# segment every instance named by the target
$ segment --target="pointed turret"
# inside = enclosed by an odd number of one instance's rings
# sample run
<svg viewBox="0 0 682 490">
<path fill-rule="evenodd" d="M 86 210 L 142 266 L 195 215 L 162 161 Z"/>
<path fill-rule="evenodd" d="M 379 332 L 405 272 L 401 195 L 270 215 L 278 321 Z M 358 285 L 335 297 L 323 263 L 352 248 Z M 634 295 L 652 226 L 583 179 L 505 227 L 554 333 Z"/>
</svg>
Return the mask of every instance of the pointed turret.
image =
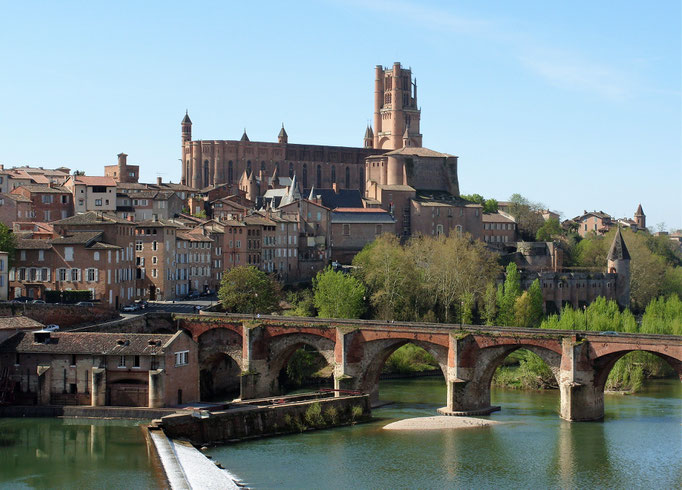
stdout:
<svg viewBox="0 0 682 490">
<path fill-rule="evenodd" d="M 182 142 L 191 141 L 191 130 L 192 122 L 188 115 L 188 111 L 186 109 L 186 113 L 181 123 L 182 133 Z"/>
<path fill-rule="evenodd" d="M 409 127 L 410 126 L 406 125 L 405 130 L 403 134 L 403 146 L 404 148 L 412 146 L 410 140 L 409 131 Z"/>
<path fill-rule="evenodd" d="M 607 260 L 611 261 L 618 260 L 630 260 L 630 255 L 625 244 L 621 231 L 619 226 L 610 248 L 609 252 L 607 256 Z"/>
<path fill-rule="evenodd" d="M 280 144 L 284 144 L 288 143 L 288 135 L 284 127 L 284 125 L 282 122 L 282 126 L 280 131 L 278 135 L 278 141 Z"/>
<path fill-rule="evenodd" d="M 364 147 L 367 148 L 373 148 L 374 144 L 374 136 L 373 131 L 370 125 L 367 125 L 364 137 Z"/>
<path fill-rule="evenodd" d="M 298 189 L 298 184 L 296 178 L 296 174 L 294 174 L 292 178 L 291 184 L 288 189 L 287 194 L 283 196 L 280 202 L 279 207 L 289 204 L 301 199 L 301 195 Z"/>
<path fill-rule="evenodd" d="M 315 191 L 314 186 L 312 186 L 308 198 L 309 201 L 314 201 L 315 199 Z"/>
<path fill-rule="evenodd" d="M 240 140 L 241 141 L 245 142 L 249 142 L 250 141 L 246 132 L 246 130 L 244 127 L 244 131 L 242 136 Z"/>
<path fill-rule="evenodd" d="M 634 216 L 634 220 L 637 224 L 638 229 L 642 229 L 642 230 L 646 229 L 646 217 L 643 211 L 641 203 L 640 203 L 636 211 Z"/>
<path fill-rule="evenodd" d="M 619 305 L 624 308 L 629 306 L 630 300 L 630 255 L 619 227 L 615 235 L 607 256 L 607 273 L 616 274 L 615 287 L 615 298 Z"/>
</svg>

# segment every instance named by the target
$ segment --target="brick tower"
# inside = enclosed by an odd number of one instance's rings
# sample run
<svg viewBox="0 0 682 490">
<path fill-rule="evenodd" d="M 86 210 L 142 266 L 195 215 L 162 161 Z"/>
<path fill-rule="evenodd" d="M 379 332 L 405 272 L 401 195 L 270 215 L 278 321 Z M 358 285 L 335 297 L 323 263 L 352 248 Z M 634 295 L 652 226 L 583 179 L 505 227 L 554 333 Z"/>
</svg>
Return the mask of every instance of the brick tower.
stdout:
<svg viewBox="0 0 682 490">
<path fill-rule="evenodd" d="M 394 150 L 404 147 L 403 136 L 407 128 L 409 132 L 409 146 L 416 147 L 422 147 L 422 136 L 420 132 L 420 110 L 417 104 L 417 83 L 412 81 L 411 70 L 402 68 L 399 62 L 395 62 L 391 70 L 377 64 L 375 72 L 374 142 L 373 147 L 377 149 Z"/>
<path fill-rule="evenodd" d="M 642 230 L 646 229 L 646 216 L 643 211 L 642 207 L 640 203 L 634 215 L 634 221 L 636 222 L 638 229 Z"/>
<path fill-rule="evenodd" d="M 624 308 L 629 307 L 630 299 L 630 262 L 631 258 L 622 235 L 620 228 L 618 228 L 607 256 L 607 273 L 617 273 L 616 286 L 616 299 L 619 305 Z"/>
</svg>

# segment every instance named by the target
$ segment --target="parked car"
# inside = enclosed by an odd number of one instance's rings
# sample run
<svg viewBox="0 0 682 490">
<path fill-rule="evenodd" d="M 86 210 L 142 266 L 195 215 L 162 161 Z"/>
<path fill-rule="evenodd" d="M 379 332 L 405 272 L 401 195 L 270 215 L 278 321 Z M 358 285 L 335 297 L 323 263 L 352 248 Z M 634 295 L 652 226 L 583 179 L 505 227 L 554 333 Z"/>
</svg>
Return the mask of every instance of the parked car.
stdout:
<svg viewBox="0 0 682 490">
<path fill-rule="evenodd" d="M 45 304 L 47 303 L 43 300 L 41 299 L 37 299 L 30 302 L 33 304 Z"/>
<path fill-rule="evenodd" d="M 87 301 L 81 301 L 76 303 L 77 306 L 85 306 L 92 307 L 94 306 L 93 302 Z"/>
<path fill-rule="evenodd" d="M 130 304 L 123 307 L 122 310 L 124 312 L 134 312 L 138 310 L 138 306 L 134 304 Z"/>
<path fill-rule="evenodd" d="M 147 301 L 145 300 L 138 300 L 134 303 L 136 304 L 138 308 L 143 310 L 147 308 L 149 306 Z"/>
<path fill-rule="evenodd" d="M 42 329 L 45 331 L 55 331 L 60 329 L 59 325 L 53 324 L 49 324 Z"/>
<path fill-rule="evenodd" d="M 22 296 L 23 297 L 18 297 L 12 300 L 11 302 L 16 304 L 17 303 L 25 303 L 31 301 L 32 299 L 28 297 Z"/>
</svg>

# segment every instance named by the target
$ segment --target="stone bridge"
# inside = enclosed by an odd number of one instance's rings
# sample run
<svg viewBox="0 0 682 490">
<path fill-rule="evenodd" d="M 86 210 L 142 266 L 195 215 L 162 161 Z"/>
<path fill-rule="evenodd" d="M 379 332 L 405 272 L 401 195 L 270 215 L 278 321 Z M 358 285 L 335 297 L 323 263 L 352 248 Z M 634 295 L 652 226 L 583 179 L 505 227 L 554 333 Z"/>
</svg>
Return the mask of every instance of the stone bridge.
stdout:
<svg viewBox="0 0 682 490">
<path fill-rule="evenodd" d="M 241 399 L 271 396 L 279 393 L 278 374 L 296 350 L 307 344 L 317 350 L 334 369 L 334 388 L 366 391 L 374 402 L 378 401 L 379 376 L 386 360 L 395 350 L 409 342 L 425 349 L 438 361 L 447 385 L 446 406 L 439 410 L 445 414 L 468 415 L 489 413 L 499 407 L 491 407 L 490 386 L 494 371 L 510 353 L 518 349 L 527 349 L 542 358 L 555 375 L 560 390 L 562 418 L 573 421 L 599 420 L 604 416 L 604 387 L 609 373 L 617 360 L 629 352 L 638 351 L 650 352 L 666 360 L 682 380 L 682 337 L 644 334 L 614 334 L 584 331 L 548 330 L 480 326 L 407 323 L 391 323 L 357 320 L 334 320 L 270 316 L 255 317 L 251 316 L 203 313 L 199 316 L 175 315 L 178 326 L 188 331 L 199 344 L 201 363 L 210 363 L 218 353 L 232 359 L 241 372 Z"/>
</svg>

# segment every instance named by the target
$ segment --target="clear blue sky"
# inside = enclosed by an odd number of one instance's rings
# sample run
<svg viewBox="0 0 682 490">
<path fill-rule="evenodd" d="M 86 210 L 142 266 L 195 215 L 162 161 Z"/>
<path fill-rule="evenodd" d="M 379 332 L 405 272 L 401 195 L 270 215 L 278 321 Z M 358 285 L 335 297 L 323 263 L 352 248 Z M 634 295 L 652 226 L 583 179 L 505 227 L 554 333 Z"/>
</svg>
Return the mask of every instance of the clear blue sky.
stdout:
<svg viewBox="0 0 682 490">
<path fill-rule="evenodd" d="M 95 176 L 123 150 L 131 163 L 140 163 L 142 180 L 180 180 L 180 123 L 186 108 L 191 112 L 194 139 L 238 139 L 245 126 L 251 140 L 274 141 L 283 121 L 291 142 L 360 146 L 366 123 L 372 119 L 374 66 L 399 61 L 412 68 L 418 80 L 424 146 L 460 156 L 460 191 L 504 200 L 516 191 L 572 218 L 586 210 L 602 210 L 618 217 L 631 216 L 641 201 L 650 227 L 664 221 L 669 229 L 682 227 L 682 182 L 681 9 L 679 0 L 597 2 L 359 1 L 244 2 L 32 2 L 0 1 L 3 23 L 0 33 L 0 135 L 0 164 L 15 165 L 69 166 Z"/>
</svg>

